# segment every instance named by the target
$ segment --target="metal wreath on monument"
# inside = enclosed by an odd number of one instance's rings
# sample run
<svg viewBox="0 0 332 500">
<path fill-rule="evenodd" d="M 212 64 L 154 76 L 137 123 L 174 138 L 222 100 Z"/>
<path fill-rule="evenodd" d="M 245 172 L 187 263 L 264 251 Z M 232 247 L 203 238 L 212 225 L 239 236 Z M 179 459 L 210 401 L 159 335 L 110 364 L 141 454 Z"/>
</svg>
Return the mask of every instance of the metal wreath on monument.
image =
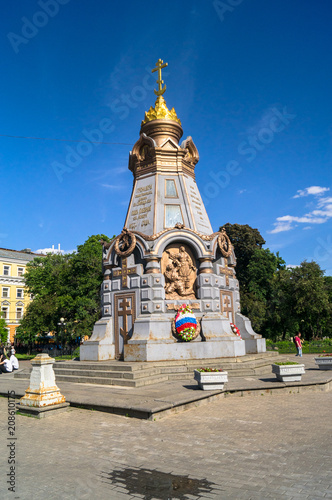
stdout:
<svg viewBox="0 0 332 500">
<path fill-rule="evenodd" d="M 218 236 L 218 245 L 221 252 L 224 258 L 229 258 L 232 252 L 232 245 L 230 240 L 225 230 L 223 228 L 222 230 Z"/>
<path fill-rule="evenodd" d="M 123 228 L 123 229 L 120 235 L 116 237 L 115 242 L 114 249 L 117 255 L 121 257 L 128 257 L 133 251 L 136 245 L 136 236 L 132 233 L 126 228 Z"/>
<path fill-rule="evenodd" d="M 200 333 L 200 324 L 197 320 L 192 310 L 189 305 L 184 304 L 179 308 L 175 317 L 172 321 L 172 334 L 179 340 L 185 342 L 189 342 L 197 337 Z"/>
</svg>

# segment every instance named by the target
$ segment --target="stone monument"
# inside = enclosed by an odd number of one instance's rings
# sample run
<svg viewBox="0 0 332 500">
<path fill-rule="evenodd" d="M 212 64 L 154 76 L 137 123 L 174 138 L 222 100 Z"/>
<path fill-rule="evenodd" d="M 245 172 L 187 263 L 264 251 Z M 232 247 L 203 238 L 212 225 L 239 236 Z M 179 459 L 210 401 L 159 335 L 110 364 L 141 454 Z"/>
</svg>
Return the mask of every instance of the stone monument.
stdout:
<svg viewBox="0 0 332 500">
<path fill-rule="evenodd" d="M 80 360 L 93 360 L 123 359 L 127 361 L 150 361 L 231 357 L 266 351 L 265 340 L 253 331 L 249 319 L 240 314 L 239 284 L 235 274 L 236 261 L 233 249 L 225 230 L 213 232 L 211 225 L 195 180 L 195 167 L 199 160 L 199 154 L 191 136 L 180 142 L 183 132 L 181 123 L 174 109 L 168 110 L 163 95 L 166 89 L 160 72 L 168 64 L 159 59 L 153 72 L 158 71 L 158 90 L 154 91 L 157 96 L 155 106 L 150 108 L 141 124 L 140 136 L 129 155 L 129 169 L 133 174 L 134 184 L 122 233 L 109 243 L 103 242 L 103 258 L 104 280 L 102 286 L 102 317 L 95 325 L 92 337 L 81 346 Z M 172 323 L 178 308 L 183 304 L 187 304 L 196 315 L 200 333 L 191 342 L 182 342 L 176 337 Z M 236 335 L 231 326 L 231 322 L 239 328 L 241 335 Z"/>
<path fill-rule="evenodd" d="M 19 401 L 17 407 L 19 411 L 40 418 L 53 414 L 60 411 L 65 411 L 69 405 L 56 384 L 53 366 L 55 360 L 47 354 L 38 354 L 31 362 L 32 368 L 29 386 L 24 395 Z"/>
</svg>

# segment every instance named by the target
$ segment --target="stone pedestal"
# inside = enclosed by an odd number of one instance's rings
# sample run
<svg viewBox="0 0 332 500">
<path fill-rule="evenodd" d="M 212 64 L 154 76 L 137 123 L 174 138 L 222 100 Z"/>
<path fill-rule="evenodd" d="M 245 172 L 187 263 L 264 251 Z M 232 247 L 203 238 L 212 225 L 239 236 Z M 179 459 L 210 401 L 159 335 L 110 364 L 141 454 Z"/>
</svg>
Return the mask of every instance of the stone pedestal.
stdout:
<svg viewBox="0 0 332 500">
<path fill-rule="evenodd" d="M 39 354 L 31 361 L 32 367 L 32 371 L 30 377 L 30 384 L 24 395 L 20 400 L 18 406 L 18 410 L 21 412 L 32 414 L 37 417 L 46 416 L 47 410 L 52 410 L 53 413 L 56 410 L 63 410 L 70 404 L 65 402 L 65 398 L 61 393 L 55 382 L 55 376 L 53 366 L 55 360 L 47 354 Z"/>
<path fill-rule="evenodd" d="M 80 361 L 101 361 L 115 358 L 115 347 L 113 329 L 113 323 L 111 318 L 102 318 L 101 320 L 97 321 L 94 327 L 93 333 L 90 339 L 84 342 L 80 347 Z"/>
<path fill-rule="evenodd" d="M 250 320 L 246 317 L 239 313 L 236 313 L 235 317 L 236 319 L 236 326 L 240 329 L 241 335 L 245 343 L 245 348 L 246 354 L 250 354 L 257 353 L 266 352 L 266 339 L 260 335 L 255 333 L 252 328 Z"/>
<path fill-rule="evenodd" d="M 165 315 L 156 315 L 142 316 L 137 319 L 134 326 L 134 333 L 133 337 L 124 347 L 124 361 L 152 361 L 200 359 L 212 359 L 220 357 L 235 357 L 245 355 L 245 342 L 234 335 L 231 331 L 229 321 L 219 313 L 210 313 L 205 315 L 201 319 L 201 325 L 204 336 L 200 336 L 193 341 L 189 342 L 180 342 L 175 339 L 171 332 L 171 319 Z"/>
</svg>

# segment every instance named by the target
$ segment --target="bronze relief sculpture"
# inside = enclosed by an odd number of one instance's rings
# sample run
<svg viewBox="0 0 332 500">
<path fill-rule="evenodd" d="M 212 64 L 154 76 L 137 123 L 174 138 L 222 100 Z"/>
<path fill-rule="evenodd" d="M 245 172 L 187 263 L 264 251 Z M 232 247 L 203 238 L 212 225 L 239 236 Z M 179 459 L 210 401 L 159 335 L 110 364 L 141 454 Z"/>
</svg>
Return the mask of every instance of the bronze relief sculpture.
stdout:
<svg viewBox="0 0 332 500">
<path fill-rule="evenodd" d="M 166 283 L 165 287 L 166 299 L 182 299 L 180 298 L 192 299 L 196 298 L 194 287 L 196 278 L 197 269 L 190 251 L 183 245 L 175 245 L 165 251 L 162 260 L 162 265 Z"/>
</svg>

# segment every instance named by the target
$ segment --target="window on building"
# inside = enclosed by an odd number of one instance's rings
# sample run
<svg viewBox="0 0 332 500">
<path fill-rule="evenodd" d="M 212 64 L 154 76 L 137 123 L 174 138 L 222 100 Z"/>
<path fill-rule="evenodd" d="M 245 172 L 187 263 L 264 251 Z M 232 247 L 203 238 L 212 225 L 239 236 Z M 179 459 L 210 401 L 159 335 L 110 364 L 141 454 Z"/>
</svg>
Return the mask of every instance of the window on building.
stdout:
<svg viewBox="0 0 332 500">
<path fill-rule="evenodd" d="M 6 320 L 8 320 L 8 311 L 9 311 L 8 307 L 2 307 L 1 310 L 2 314 L 2 318 Z"/>
<path fill-rule="evenodd" d="M 173 227 L 178 223 L 184 224 L 183 223 L 183 221 L 181 209 L 180 205 L 165 205 L 165 228 L 169 228 Z"/>
<path fill-rule="evenodd" d="M 24 293 L 23 289 L 21 289 L 17 288 L 16 293 L 16 298 L 22 298 L 24 297 Z"/>
<path fill-rule="evenodd" d="M 22 319 L 23 315 L 23 307 L 17 307 L 16 310 L 16 318 L 17 320 Z"/>
<path fill-rule="evenodd" d="M 18 277 L 23 276 L 24 272 L 24 268 L 22 267 L 18 267 L 17 270 L 17 275 L 20 276 Z"/>
<path fill-rule="evenodd" d="M 165 182 L 165 196 L 168 198 L 177 198 L 178 196 L 176 188 L 175 181 L 172 179 L 166 179 Z"/>
<path fill-rule="evenodd" d="M 2 297 L 5 298 L 9 298 L 10 296 L 10 289 L 7 287 L 3 287 L 2 290 Z"/>
<path fill-rule="evenodd" d="M 4 265 L 3 268 L 3 275 L 8 276 L 10 276 L 10 266 L 6 265 Z"/>
</svg>

